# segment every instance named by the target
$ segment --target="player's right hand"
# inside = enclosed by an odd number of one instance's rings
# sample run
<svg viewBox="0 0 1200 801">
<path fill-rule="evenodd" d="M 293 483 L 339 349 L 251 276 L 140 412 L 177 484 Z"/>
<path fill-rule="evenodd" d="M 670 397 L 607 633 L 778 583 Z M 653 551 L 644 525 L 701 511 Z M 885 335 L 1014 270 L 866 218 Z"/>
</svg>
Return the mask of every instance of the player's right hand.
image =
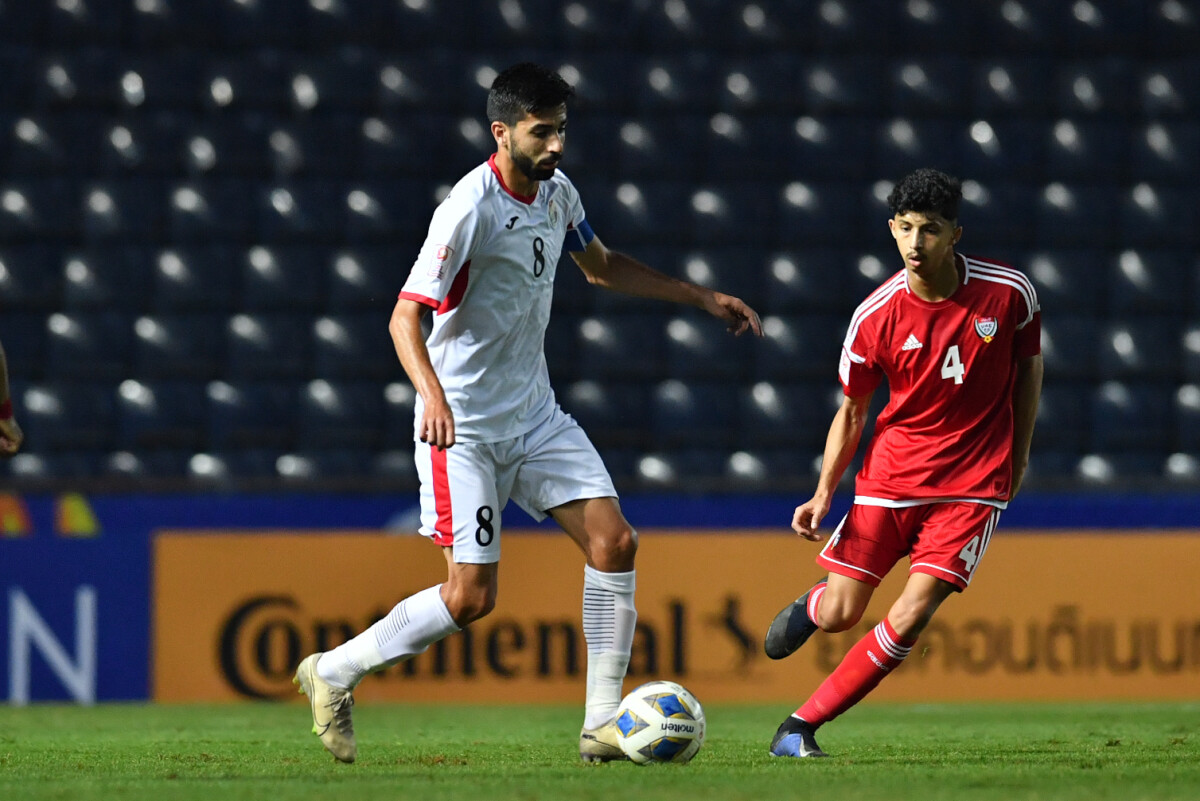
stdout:
<svg viewBox="0 0 1200 801">
<path fill-rule="evenodd" d="M 436 401 L 426 403 L 423 413 L 422 419 L 418 434 L 420 440 L 439 450 L 444 450 L 451 447 L 455 444 L 455 429 L 453 415 L 447 402 L 443 398 Z"/>
<path fill-rule="evenodd" d="M 796 508 L 791 526 L 796 533 L 808 540 L 818 542 L 822 540 L 823 536 L 817 530 L 821 521 L 829 510 L 829 503 L 815 498 Z"/>
</svg>

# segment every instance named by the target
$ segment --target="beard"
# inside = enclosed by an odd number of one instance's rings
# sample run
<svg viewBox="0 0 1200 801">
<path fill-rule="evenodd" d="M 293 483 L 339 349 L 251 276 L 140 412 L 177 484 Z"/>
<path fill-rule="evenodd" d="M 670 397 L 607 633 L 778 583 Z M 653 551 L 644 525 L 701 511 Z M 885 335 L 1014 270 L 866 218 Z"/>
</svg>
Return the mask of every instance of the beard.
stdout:
<svg viewBox="0 0 1200 801">
<path fill-rule="evenodd" d="M 532 181 L 543 181 L 552 178 L 557 168 L 556 163 L 545 166 L 538 166 L 530 156 L 510 146 L 509 154 L 514 164 L 522 174 Z"/>
</svg>

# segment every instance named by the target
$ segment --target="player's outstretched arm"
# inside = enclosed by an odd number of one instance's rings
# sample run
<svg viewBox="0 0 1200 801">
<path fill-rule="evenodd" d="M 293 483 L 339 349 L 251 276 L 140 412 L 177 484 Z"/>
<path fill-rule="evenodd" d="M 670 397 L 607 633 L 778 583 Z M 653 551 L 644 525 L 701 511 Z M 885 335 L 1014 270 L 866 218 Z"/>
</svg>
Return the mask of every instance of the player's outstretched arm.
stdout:
<svg viewBox="0 0 1200 801">
<path fill-rule="evenodd" d="M 864 429 L 873 392 L 857 397 L 844 396 L 843 401 L 832 422 L 828 433 L 823 458 L 821 474 L 813 498 L 796 509 L 793 517 L 792 528 L 801 536 L 812 541 L 820 541 L 823 537 L 816 531 L 830 508 L 833 495 L 856 451 Z"/>
<path fill-rule="evenodd" d="M 1010 493 L 1010 501 L 1018 492 L 1028 465 L 1033 432 L 1035 424 L 1042 386 L 1044 369 L 1042 356 L 1039 354 L 1020 361 L 1017 366 L 1017 375 L 1014 387 L 1013 402 L 1013 449 L 1012 460 L 1013 466 L 1012 487 Z"/>
<path fill-rule="evenodd" d="M 762 337 L 761 323 L 758 314 L 741 299 L 666 275 L 625 254 L 607 249 L 598 237 L 594 237 L 584 250 L 570 253 L 591 284 L 633 296 L 664 300 L 697 307 L 726 322 L 728 329 L 737 336 L 749 330 Z"/>
<path fill-rule="evenodd" d="M 395 349 L 405 371 L 424 404 L 423 416 L 417 432 L 419 439 L 440 450 L 448 448 L 455 444 L 454 419 L 442 386 L 432 365 L 421 326 L 421 320 L 429 310 L 428 306 L 400 297 L 393 311 L 389 327 Z"/>
<path fill-rule="evenodd" d="M 11 456 L 18 451 L 22 443 L 24 435 L 13 414 L 9 385 L 6 355 L 0 344 L 0 455 Z"/>
</svg>

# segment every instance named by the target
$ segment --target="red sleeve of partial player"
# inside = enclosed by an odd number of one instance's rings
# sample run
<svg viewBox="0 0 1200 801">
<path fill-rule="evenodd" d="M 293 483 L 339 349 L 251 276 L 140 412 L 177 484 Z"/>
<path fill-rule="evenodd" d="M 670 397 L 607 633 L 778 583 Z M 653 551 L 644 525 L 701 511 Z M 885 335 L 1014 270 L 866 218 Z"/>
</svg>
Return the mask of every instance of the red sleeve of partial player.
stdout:
<svg viewBox="0 0 1200 801">
<path fill-rule="evenodd" d="M 1028 323 L 1014 333 L 1014 352 L 1017 362 L 1041 353 L 1040 340 L 1041 329 L 1040 322 L 1040 312 L 1036 312 Z"/>
</svg>

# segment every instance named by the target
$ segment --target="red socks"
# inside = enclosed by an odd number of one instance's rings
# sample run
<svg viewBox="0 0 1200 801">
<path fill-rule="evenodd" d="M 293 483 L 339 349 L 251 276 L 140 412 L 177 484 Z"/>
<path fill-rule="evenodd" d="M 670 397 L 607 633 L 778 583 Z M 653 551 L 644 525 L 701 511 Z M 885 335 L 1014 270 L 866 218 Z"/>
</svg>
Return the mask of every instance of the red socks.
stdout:
<svg viewBox="0 0 1200 801">
<path fill-rule="evenodd" d="M 916 640 L 904 641 L 898 637 L 886 618 L 854 646 L 839 665 L 795 714 L 815 728 L 835 718 L 857 703 L 879 684 L 910 652 Z"/>
</svg>

